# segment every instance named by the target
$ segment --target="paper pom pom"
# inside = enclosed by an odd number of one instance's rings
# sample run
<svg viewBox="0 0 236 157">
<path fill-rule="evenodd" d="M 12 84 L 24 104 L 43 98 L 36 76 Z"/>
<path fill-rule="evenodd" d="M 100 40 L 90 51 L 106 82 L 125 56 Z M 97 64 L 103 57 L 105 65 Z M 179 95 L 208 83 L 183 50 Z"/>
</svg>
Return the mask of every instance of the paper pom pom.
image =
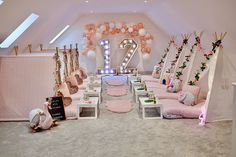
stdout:
<svg viewBox="0 0 236 157">
<path fill-rule="evenodd" d="M 146 32 L 146 30 L 144 29 L 140 29 L 139 32 L 140 37 L 141 36 L 145 36 Z"/>
<path fill-rule="evenodd" d="M 148 60 L 150 58 L 150 54 L 146 53 L 145 52 L 142 56 L 143 60 Z"/>
<path fill-rule="evenodd" d="M 87 57 L 93 59 L 94 59 L 96 55 L 94 51 L 93 50 L 89 50 L 87 53 Z"/>
<path fill-rule="evenodd" d="M 97 40 L 100 40 L 102 38 L 102 34 L 100 33 L 96 33 L 96 35 L 95 35 Z"/>
<path fill-rule="evenodd" d="M 129 27 L 128 30 L 128 32 L 131 32 L 129 33 L 133 32 L 133 28 L 131 27 Z"/>
</svg>

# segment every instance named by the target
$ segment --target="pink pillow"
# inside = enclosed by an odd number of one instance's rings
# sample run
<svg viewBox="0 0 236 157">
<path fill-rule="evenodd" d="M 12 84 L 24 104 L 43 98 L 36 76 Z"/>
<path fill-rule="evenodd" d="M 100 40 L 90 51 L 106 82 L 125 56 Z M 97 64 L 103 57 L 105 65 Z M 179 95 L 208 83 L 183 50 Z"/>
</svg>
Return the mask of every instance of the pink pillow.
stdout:
<svg viewBox="0 0 236 157">
<path fill-rule="evenodd" d="M 185 85 L 185 87 L 184 85 L 182 91 L 185 92 L 191 92 L 193 94 L 194 98 L 194 103 L 197 104 L 198 102 L 198 96 L 200 91 L 200 87 L 196 86 L 192 85 L 194 86 L 189 85 Z"/>
</svg>

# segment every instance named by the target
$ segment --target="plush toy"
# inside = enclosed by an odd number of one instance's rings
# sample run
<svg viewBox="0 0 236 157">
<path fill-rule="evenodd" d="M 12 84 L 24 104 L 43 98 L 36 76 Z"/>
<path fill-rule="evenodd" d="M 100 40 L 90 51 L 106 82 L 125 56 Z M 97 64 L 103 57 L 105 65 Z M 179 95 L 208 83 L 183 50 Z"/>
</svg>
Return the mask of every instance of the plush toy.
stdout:
<svg viewBox="0 0 236 157">
<path fill-rule="evenodd" d="M 29 126 L 34 130 L 32 131 L 38 132 L 38 131 L 50 129 L 51 127 L 56 125 L 56 123 L 52 118 L 48 110 L 50 108 L 50 104 L 49 102 L 45 102 L 44 105 L 44 110 L 39 109 L 35 109 L 31 111 L 30 111 L 29 115 L 29 119 L 30 123 Z"/>
<path fill-rule="evenodd" d="M 171 80 L 168 86 L 167 87 L 167 92 L 174 93 L 179 92 L 181 88 L 181 80 L 177 79 L 171 79 Z"/>
<path fill-rule="evenodd" d="M 158 78 L 156 79 L 160 78 L 160 75 L 161 67 L 157 66 L 154 66 L 153 72 L 152 73 L 152 77 L 154 78 Z"/>
</svg>

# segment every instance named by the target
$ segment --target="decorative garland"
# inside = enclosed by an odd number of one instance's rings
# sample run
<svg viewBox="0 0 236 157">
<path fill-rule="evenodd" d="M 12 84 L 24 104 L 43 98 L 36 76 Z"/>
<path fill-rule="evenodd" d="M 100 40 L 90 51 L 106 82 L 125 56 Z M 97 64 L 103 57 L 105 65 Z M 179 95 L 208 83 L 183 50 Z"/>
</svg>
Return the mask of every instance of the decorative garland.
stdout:
<svg viewBox="0 0 236 157">
<path fill-rule="evenodd" d="M 212 49 L 208 54 L 204 54 L 204 55 L 206 59 L 204 62 L 201 62 L 201 65 L 199 70 L 197 70 L 197 74 L 196 72 L 194 79 L 195 78 L 194 80 L 191 80 L 187 83 L 190 85 L 196 85 L 196 82 L 199 81 L 200 77 L 200 71 L 203 72 L 206 68 L 207 66 L 206 65 L 207 61 L 209 61 L 213 55 L 214 54 L 215 54 L 217 48 L 220 47 L 220 46 L 222 42 L 222 40 L 218 40 L 214 42 L 212 42 Z"/>
<path fill-rule="evenodd" d="M 189 39 L 185 38 L 184 39 L 181 46 L 178 48 L 178 51 L 175 57 L 175 60 L 171 61 L 172 63 L 171 62 L 171 67 L 165 72 L 169 73 L 171 72 L 171 71 L 174 67 L 183 49 L 183 46 L 187 44 L 188 44 L 188 40 Z"/>
<path fill-rule="evenodd" d="M 170 47 L 172 43 L 177 47 L 177 45 L 175 43 L 174 39 L 170 40 L 170 41 L 167 48 L 163 51 L 165 52 L 161 57 L 160 63 L 159 61 L 158 63 L 159 67 L 156 71 L 156 74 L 159 74 L 163 66 L 164 61 L 170 49 Z"/>
<path fill-rule="evenodd" d="M 94 43 L 94 41 L 100 40 L 101 38 L 105 36 L 112 35 L 122 34 L 126 35 L 130 37 L 136 37 L 140 39 L 141 45 L 141 50 L 143 53 L 147 53 L 150 54 L 151 52 L 151 45 L 153 40 L 153 36 L 148 33 L 147 32 L 144 28 L 144 24 L 142 22 L 136 23 L 115 22 L 104 22 L 104 23 L 96 25 L 94 24 L 87 24 L 85 27 L 85 32 L 83 36 L 86 38 L 86 44 L 84 49 L 82 53 L 83 55 L 87 55 L 88 51 L 91 50 L 95 51 L 96 50 L 96 46 Z"/>
<path fill-rule="evenodd" d="M 183 74 L 183 70 L 188 66 L 186 65 L 190 60 L 191 54 L 186 56 L 185 55 L 185 60 L 181 66 L 179 67 L 181 70 L 177 72 L 176 73 L 176 78 L 179 79 L 180 79 L 180 78 Z M 195 42 L 193 46 L 191 47 L 190 52 L 193 53 L 193 51 L 194 47 L 200 45 L 200 39 L 201 38 L 197 37 L 195 38 Z"/>
</svg>

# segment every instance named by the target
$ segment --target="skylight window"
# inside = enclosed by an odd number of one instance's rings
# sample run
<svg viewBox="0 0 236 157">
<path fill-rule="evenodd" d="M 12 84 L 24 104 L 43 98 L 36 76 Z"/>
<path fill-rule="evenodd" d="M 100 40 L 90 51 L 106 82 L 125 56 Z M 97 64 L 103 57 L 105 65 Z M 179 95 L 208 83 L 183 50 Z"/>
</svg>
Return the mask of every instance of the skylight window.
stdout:
<svg viewBox="0 0 236 157">
<path fill-rule="evenodd" d="M 0 5 L 5 1 L 1 0 L 0 0 Z"/>
<path fill-rule="evenodd" d="M 62 29 L 49 43 L 51 44 L 60 36 L 71 26 L 69 25 L 68 25 Z"/>
<path fill-rule="evenodd" d="M 39 16 L 33 13 L 25 19 L 10 35 L 0 44 L 0 48 L 8 48 L 20 35 L 34 23 Z"/>
</svg>

